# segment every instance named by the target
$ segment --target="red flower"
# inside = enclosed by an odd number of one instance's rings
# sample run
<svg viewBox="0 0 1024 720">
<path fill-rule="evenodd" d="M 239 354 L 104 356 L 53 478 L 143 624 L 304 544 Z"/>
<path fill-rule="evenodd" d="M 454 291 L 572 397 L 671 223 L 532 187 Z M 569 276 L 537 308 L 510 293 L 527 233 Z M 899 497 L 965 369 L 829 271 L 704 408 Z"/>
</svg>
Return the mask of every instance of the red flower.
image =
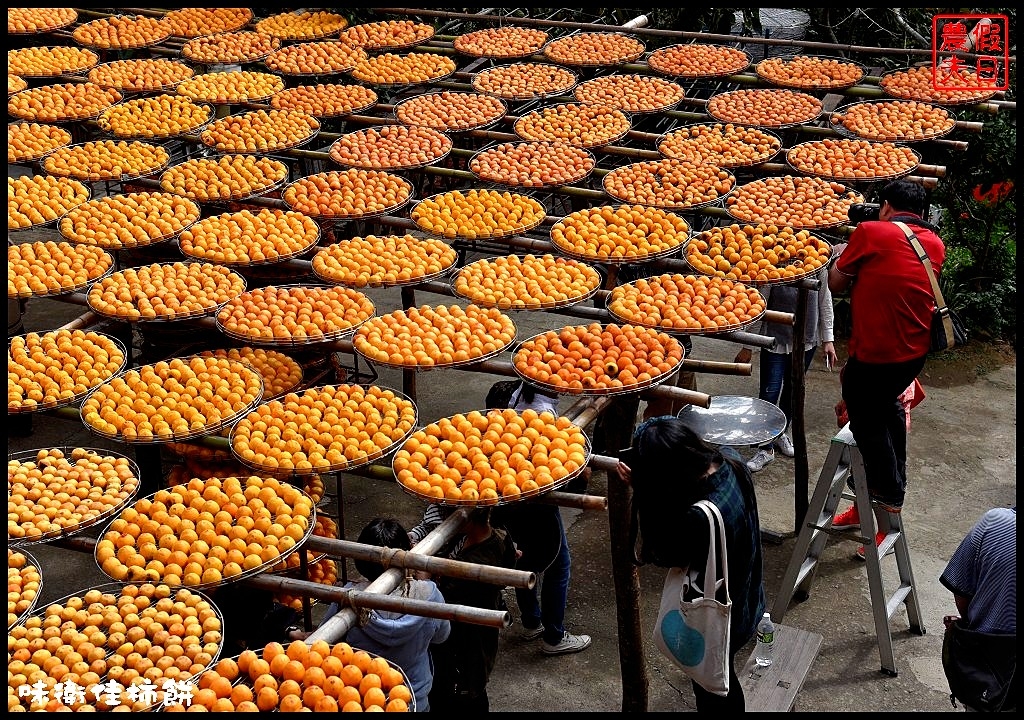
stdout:
<svg viewBox="0 0 1024 720">
<path fill-rule="evenodd" d="M 1009 180 L 992 184 L 986 191 L 982 185 L 976 186 L 973 191 L 973 197 L 976 201 L 988 204 L 995 204 L 1008 198 L 1014 191 L 1014 183 Z"/>
</svg>

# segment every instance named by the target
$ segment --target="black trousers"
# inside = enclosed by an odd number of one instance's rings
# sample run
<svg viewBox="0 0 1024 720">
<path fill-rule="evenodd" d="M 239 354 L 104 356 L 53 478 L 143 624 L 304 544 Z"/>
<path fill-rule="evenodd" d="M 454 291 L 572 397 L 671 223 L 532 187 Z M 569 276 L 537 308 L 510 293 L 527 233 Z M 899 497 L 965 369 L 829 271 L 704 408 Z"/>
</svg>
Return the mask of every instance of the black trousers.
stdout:
<svg viewBox="0 0 1024 720">
<path fill-rule="evenodd" d="M 864 461 L 867 484 L 872 498 L 894 510 L 902 509 L 907 481 L 906 470 L 906 414 L 898 398 L 916 378 L 924 366 L 925 357 L 901 363 L 881 364 L 864 363 L 850 357 L 842 372 L 842 395 L 847 407 L 850 428 Z"/>
<path fill-rule="evenodd" d="M 729 668 L 730 672 L 729 689 L 728 695 L 722 696 L 709 692 L 695 682 L 691 682 L 695 697 L 697 712 L 745 712 L 745 697 L 739 679 L 735 670 L 735 660 L 737 652 L 733 652 L 730 656 Z"/>
</svg>

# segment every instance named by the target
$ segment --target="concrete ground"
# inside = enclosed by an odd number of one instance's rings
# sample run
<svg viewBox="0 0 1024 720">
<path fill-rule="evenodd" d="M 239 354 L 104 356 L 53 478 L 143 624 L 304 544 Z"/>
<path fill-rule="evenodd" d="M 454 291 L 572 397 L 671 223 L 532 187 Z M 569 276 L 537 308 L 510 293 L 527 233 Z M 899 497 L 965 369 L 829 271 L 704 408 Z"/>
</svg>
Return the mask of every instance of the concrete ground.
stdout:
<svg viewBox="0 0 1024 720">
<path fill-rule="evenodd" d="M 956 545 L 985 510 L 1016 503 L 1016 358 L 1003 356 L 1004 363 L 968 383 L 951 384 L 930 361 L 922 376 L 928 399 L 914 411 L 909 453 L 910 482 L 904 518 L 926 635 L 910 634 L 905 609 L 899 608 L 890 622 L 898 671 L 896 678 L 881 674 L 864 564 L 854 559 L 855 543 L 834 541 L 827 546 L 808 601 L 790 607 L 783 622 L 823 634 L 825 643 L 797 702 L 797 709 L 811 711 L 952 711 L 940 661 L 943 615 L 954 611 L 952 598 L 937 580 Z M 610 560 L 607 516 L 602 512 L 563 509 L 574 564 L 567 619 L 570 632 L 591 634 L 593 646 L 575 656 L 545 657 L 538 641 L 529 644 L 518 639 L 519 623 L 503 631 L 497 664 L 488 689 L 493 711 L 619 711 L 623 705 Z M 780 457 L 755 477 L 763 527 L 788 537 L 779 544 L 764 544 L 768 601 L 772 603 L 794 546 L 793 461 Z M 346 475 L 341 477 L 345 525 L 350 540 L 369 517 L 390 513 L 409 526 L 418 522 L 424 504 L 389 483 Z M 480 407 L 494 376 L 452 370 L 434 370 L 417 376 L 421 423 Z M 833 405 L 839 398 L 838 374 L 826 372 L 819 360 L 807 375 L 806 417 L 811 491 L 836 427 Z M 43 603 L 104 580 L 91 557 L 47 546 L 31 548 L 43 566 Z M 8 438 L 8 452 L 57 445 L 81 445 L 124 450 L 86 430 L 82 424 L 45 415 L 34 418 L 32 435 Z M 650 711 L 694 710 L 690 683 L 648 644 L 645 657 L 650 677 Z M 51 300 L 31 300 L 24 318 L 26 330 L 50 330 L 79 315 L 84 309 Z M 757 353 L 753 377 L 699 375 L 699 390 L 715 395 L 756 395 Z M 664 573 L 655 567 L 641 568 L 643 626 L 653 623 Z M 519 313 L 514 316 L 521 338 L 573 321 L 561 315 Z M 698 336 L 693 357 L 712 360 L 733 360 L 737 345 Z M 371 293 L 381 312 L 397 308 L 397 290 Z M 608 480 L 603 472 L 594 472 L 589 492 L 604 495 Z M 382 370 L 379 384 L 401 388 L 399 372 Z M 440 297 L 419 293 L 418 303 L 438 303 Z M 890 559 L 882 564 L 890 581 L 895 569 Z"/>
</svg>

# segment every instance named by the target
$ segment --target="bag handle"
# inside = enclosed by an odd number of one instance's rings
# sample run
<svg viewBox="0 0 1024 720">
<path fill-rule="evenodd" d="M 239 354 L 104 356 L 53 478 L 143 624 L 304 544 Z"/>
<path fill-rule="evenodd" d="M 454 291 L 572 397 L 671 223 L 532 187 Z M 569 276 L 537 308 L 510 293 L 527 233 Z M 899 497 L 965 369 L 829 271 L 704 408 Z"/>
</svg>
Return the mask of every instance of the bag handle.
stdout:
<svg viewBox="0 0 1024 720">
<path fill-rule="evenodd" d="M 718 586 L 721 584 L 725 592 L 726 603 L 730 601 L 728 586 L 728 568 L 727 545 L 724 520 L 718 507 L 709 500 L 701 500 L 693 505 L 703 511 L 709 521 L 709 548 L 704 580 L 704 599 L 714 600 Z M 722 565 L 722 578 L 717 577 L 716 529 L 717 528 L 718 543 L 721 547 Z"/>
<path fill-rule="evenodd" d="M 916 235 L 906 224 L 900 221 L 894 221 L 894 224 L 902 230 L 926 270 L 936 304 L 936 308 L 941 318 L 946 336 L 950 341 L 954 338 L 953 322 L 936 278 L 929 258 L 927 254 Z M 948 347 L 953 346 L 951 342 Z"/>
</svg>

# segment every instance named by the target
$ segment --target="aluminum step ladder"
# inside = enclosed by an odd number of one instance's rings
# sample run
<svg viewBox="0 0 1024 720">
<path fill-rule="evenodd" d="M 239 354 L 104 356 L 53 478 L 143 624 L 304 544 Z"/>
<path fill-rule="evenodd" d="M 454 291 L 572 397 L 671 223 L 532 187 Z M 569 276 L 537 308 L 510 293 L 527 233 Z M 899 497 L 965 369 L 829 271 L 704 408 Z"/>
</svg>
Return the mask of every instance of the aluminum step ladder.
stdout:
<svg viewBox="0 0 1024 720">
<path fill-rule="evenodd" d="M 876 531 L 874 514 L 866 483 L 863 460 L 848 425 L 833 437 L 816 487 L 771 613 L 775 622 L 781 622 L 792 600 L 802 602 L 808 598 L 815 571 L 829 537 L 835 535 L 848 540 L 856 540 L 864 545 L 866 567 L 882 672 L 896 677 L 897 672 L 889 621 L 901 605 L 905 604 L 911 633 L 925 635 L 911 563 L 909 550 L 900 513 L 886 513 L 885 526 Z M 854 500 L 862 526 L 832 529 L 832 521 L 841 498 Z M 900 586 L 890 596 L 886 596 L 882 576 L 881 559 L 894 553 Z M 874 541 L 875 533 L 884 530 L 885 538 L 877 547 Z M 849 493 L 847 482 L 852 475 L 854 494 Z"/>
</svg>

